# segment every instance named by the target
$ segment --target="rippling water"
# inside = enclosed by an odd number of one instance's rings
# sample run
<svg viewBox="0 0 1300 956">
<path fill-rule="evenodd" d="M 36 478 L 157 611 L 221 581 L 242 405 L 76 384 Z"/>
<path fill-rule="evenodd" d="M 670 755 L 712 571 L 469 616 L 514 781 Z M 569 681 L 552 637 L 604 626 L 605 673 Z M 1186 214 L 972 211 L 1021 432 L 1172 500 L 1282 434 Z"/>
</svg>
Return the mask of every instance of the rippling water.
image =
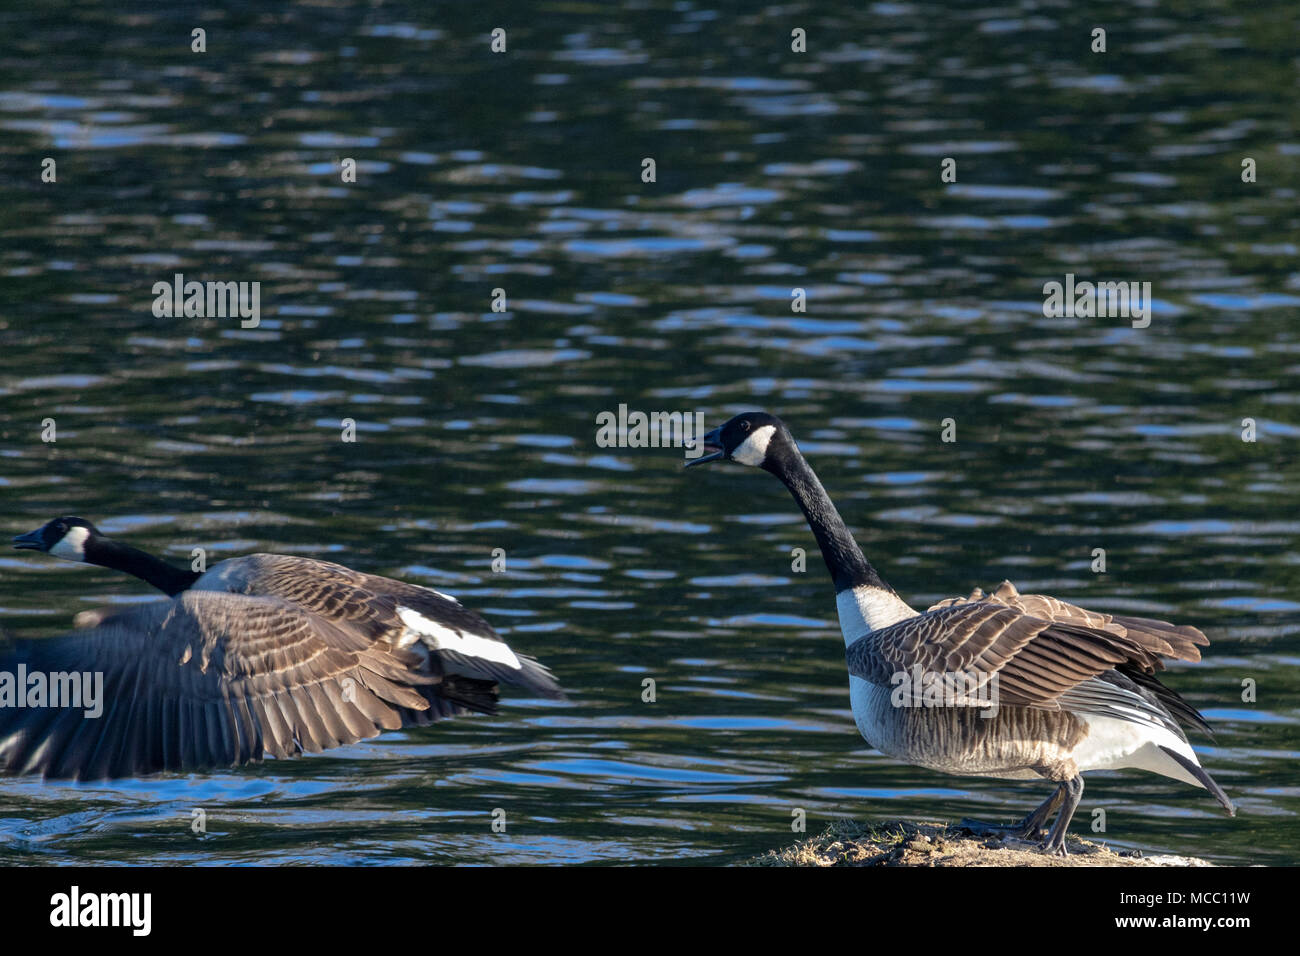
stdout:
<svg viewBox="0 0 1300 956">
<path fill-rule="evenodd" d="M 1205 660 L 1168 678 L 1218 729 L 1197 750 L 1242 811 L 1227 820 L 1203 792 L 1139 772 L 1090 776 L 1076 830 L 1104 807 L 1114 844 L 1197 853 L 1222 862 L 1295 862 L 1300 845 L 1297 410 L 1297 14 L 1291 4 L 1107 7 L 1108 54 L 1089 52 L 1091 21 L 1069 5 L 793 4 L 736 10 L 712 4 L 643 2 L 631 10 L 553 3 L 434 11 L 421 4 L 320 2 L 275 10 L 121 12 L 55 0 L 36 13 L 0 13 L 0 492 L 8 535 L 68 512 L 179 561 L 198 545 L 221 557 L 261 549 L 316 555 L 454 592 L 560 675 L 571 703 L 507 700 L 500 718 L 459 720 L 312 757 L 224 773 L 86 785 L 0 780 L 0 862 L 736 862 L 791 841 L 792 807 L 810 819 L 1021 815 L 1046 795 L 1045 785 L 962 779 L 899 765 L 868 749 L 853 728 L 833 599 L 809 532 L 783 489 L 764 474 L 728 466 L 682 472 L 679 450 L 598 448 L 595 415 L 618 407 L 705 412 L 709 423 L 756 406 L 784 416 L 885 578 L 919 606 L 1005 578 L 1095 607 L 1194 622 L 1213 640 Z M 54 635 L 85 607 L 143 599 L 145 587 L 107 571 L 0 553 L 0 623 L 14 634 Z M 180 271 L 190 278 L 262 282 L 262 323 L 153 317 L 151 287 Z M 1044 318 L 1042 285 L 1067 275 L 1152 282 L 1153 321 Z M 494 26 L 507 27 L 508 53 L 488 51 Z M 42 158 L 57 159 L 57 185 L 39 182 Z M 792 28 L 807 30 L 809 53 L 790 53 Z M 188 50 L 193 27 L 208 29 L 206 54 Z M 208 835 L 190 834 L 192 809 L 207 811 Z M 791 549 L 811 551 L 807 574 L 791 570 Z M 357 160 L 357 183 L 339 181 L 342 158 Z M 641 182 L 642 158 L 656 158 L 657 182 Z M 1242 158 L 1257 161 L 1258 182 L 1241 182 Z M 957 183 L 939 181 L 943 159 L 956 159 Z M 43 419 L 56 419 L 57 443 L 40 442 Z M 342 419 L 356 420 L 358 441 L 340 442 Z M 793 288 L 807 290 L 807 312 L 791 312 Z M 1107 549 L 1107 573 L 1090 571 L 1096 547 Z M 491 832 L 493 809 L 506 810 L 507 833 Z"/>
</svg>

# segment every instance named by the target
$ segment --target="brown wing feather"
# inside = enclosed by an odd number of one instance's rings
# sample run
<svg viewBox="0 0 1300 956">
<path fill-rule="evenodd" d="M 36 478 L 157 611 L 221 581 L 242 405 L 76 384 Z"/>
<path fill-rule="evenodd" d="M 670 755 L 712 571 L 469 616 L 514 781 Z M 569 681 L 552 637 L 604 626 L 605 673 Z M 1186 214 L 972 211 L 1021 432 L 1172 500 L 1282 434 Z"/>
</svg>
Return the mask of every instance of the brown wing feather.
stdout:
<svg viewBox="0 0 1300 956">
<path fill-rule="evenodd" d="M 257 554 L 224 563 L 231 566 L 231 580 L 237 592 L 278 597 L 332 620 L 345 621 L 377 637 L 391 636 L 391 632 L 403 629 L 393 616 L 394 602 L 400 603 L 422 613 L 434 613 L 450 626 L 496 641 L 502 640 L 482 617 L 453 600 L 429 589 L 394 579 L 362 573 L 335 563 L 288 555 Z"/>
<path fill-rule="evenodd" d="M 12 672 L 21 661 L 29 672 L 101 673 L 103 713 L 97 719 L 84 716 L 85 707 L 0 708 L 0 767 L 10 772 L 91 779 L 235 765 L 260 760 L 266 754 L 283 757 L 365 739 L 402 724 L 402 712 L 428 709 L 422 688 L 434 679 L 419 670 L 420 656 L 375 641 L 365 634 L 280 599 L 188 590 L 173 600 L 155 602 L 113 615 L 97 628 L 47 640 L 22 642 L 0 656 L 0 669 Z"/>
<path fill-rule="evenodd" d="M 918 667 L 927 672 L 972 672 L 985 678 L 996 673 L 1002 703 L 1058 710 L 1060 695 L 1083 682 L 1117 668 L 1148 676 L 1163 668 L 1162 657 L 1198 661 L 1197 646 L 1209 643 L 1198 630 L 1158 621 L 1098 614 L 1043 595 L 1021 595 L 1006 581 L 992 596 L 977 589 L 967 599 L 955 598 L 938 603 L 923 614 L 868 634 L 846 651 L 851 674 L 887 687 L 892 675 Z"/>
<path fill-rule="evenodd" d="M 485 619 L 453 599 L 423 587 L 398 580 L 360 572 L 329 562 L 289 555 L 258 554 L 223 562 L 223 575 L 231 588 L 240 593 L 276 596 L 326 618 L 341 621 L 377 640 L 395 644 L 406 636 L 407 627 L 397 613 L 400 607 L 408 608 L 448 628 L 490 642 L 506 644 Z M 426 691 L 431 707 L 424 716 L 468 710 L 495 712 L 496 694 L 488 685 L 498 682 L 518 686 L 545 698 L 564 699 L 564 694 L 548 668 L 530 656 L 513 652 L 518 668 L 428 645 L 435 659 L 432 668 L 439 674 L 455 675 L 470 681 L 450 681 Z"/>
<path fill-rule="evenodd" d="M 1113 634 L 1119 639 L 1137 643 L 1157 657 L 1196 662 L 1200 660 L 1199 648 L 1210 644 L 1203 632 L 1189 625 L 1177 625 L 1159 620 L 1091 611 L 1050 596 L 1031 594 L 1020 594 L 1011 582 L 1004 580 L 994 593 L 987 595 L 978 587 L 966 598 L 950 598 L 935 604 L 930 610 L 974 602 L 993 602 L 1016 608 L 1029 615 L 1045 620 Z M 1157 661 L 1156 668 L 1161 670 L 1164 666 Z"/>
</svg>

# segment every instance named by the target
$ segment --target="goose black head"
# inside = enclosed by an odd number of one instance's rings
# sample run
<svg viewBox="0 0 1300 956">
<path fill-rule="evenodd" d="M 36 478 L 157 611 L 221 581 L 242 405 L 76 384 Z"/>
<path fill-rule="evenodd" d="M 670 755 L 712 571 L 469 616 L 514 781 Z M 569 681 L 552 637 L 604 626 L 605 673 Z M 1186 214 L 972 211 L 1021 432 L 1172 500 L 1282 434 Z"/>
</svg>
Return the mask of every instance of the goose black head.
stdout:
<svg viewBox="0 0 1300 956">
<path fill-rule="evenodd" d="M 717 460 L 733 461 L 745 465 L 768 468 L 791 453 L 797 454 L 797 447 L 785 424 L 776 416 L 762 412 L 746 412 L 737 415 L 704 436 L 702 440 L 705 454 L 686 463 L 687 467 Z"/>
<path fill-rule="evenodd" d="M 69 560 L 81 562 L 86 560 L 86 544 L 91 539 L 103 536 L 91 522 L 76 516 L 64 516 L 50 521 L 39 528 L 14 538 L 13 545 L 16 549 L 36 550 Z"/>
</svg>

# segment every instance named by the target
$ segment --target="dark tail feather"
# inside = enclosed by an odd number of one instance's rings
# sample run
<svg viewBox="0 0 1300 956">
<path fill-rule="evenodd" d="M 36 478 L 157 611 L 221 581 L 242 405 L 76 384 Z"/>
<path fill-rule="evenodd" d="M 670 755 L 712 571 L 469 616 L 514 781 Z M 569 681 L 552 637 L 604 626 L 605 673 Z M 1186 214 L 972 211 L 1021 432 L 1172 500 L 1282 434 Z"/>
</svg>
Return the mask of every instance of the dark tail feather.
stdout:
<svg viewBox="0 0 1300 956">
<path fill-rule="evenodd" d="M 521 664 L 521 670 L 515 678 L 506 677 L 507 682 L 525 689 L 544 698 L 564 701 L 568 699 L 549 668 L 536 659 L 524 654 L 515 655 Z"/>
<path fill-rule="evenodd" d="M 1228 812 L 1230 816 L 1235 816 L 1236 809 L 1224 792 L 1202 767 L 1182 755 L 1167 747 L 1161 746 L 1159 748 L 1172 758 L 1188 772 L 1194 776 L 1216 799 Z"/>
<path fill-rule="evenodd" d="M 498 690 L 495 682 L 447 674 L 440 683 L 432 688 L 442 697 L 475 712 L 491 715 L 498 714 Z"/>
<path fill-rule="evenodd" d="M 1174 691 L 1163 684 L 1153 676 L 1147 674 L 1136 668 L 1120 665 L 1116 669 L 1155 696 L 1160 703 L 1176 718 L 1187 726 L 1200 731 L 1213 739 L 1214 731 L 1199 712 Z"/>
<path fill-rule="evenodd" d="M 498 690 L 495 682 L 454 675 L 446 675 L 436 683 L 417 688 L 429 705 L 421 710 L 402 708 L 402 727 L 426 727 L 438 721 L 474 713 L 493 715 L 498 713 Z"/>
</svg>

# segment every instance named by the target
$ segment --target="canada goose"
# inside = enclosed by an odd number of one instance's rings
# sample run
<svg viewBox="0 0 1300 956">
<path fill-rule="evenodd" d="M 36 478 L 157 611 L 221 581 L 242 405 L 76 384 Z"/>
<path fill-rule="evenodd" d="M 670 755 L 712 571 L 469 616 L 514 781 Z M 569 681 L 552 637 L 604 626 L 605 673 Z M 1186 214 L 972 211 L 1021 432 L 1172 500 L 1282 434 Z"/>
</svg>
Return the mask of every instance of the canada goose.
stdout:
<svg viewBox="0 0 1300 956">
<path fill-rule="evenodd" d="M 383 731 L 471 712 L 496 713 L 498 682 L 514 685 L 540 697 L 564 698 L 550 671 L 533 658 L 514 652 L 481 617 L 438 591 L 308 558 L 263 553 L 222 561 L 203 573 L 188 571 L 109 538 L 84 519 L 64 516 L 14 540 L 14 546 L 127 572 L 166 592 L 169 599 L 77 616 L 78 631 L 58 638 L 18 642 L 0 657 L 0 770 L 58 778 L 105 779 L 170 770 L 195 770 L 257 762 L 266 754 L 283 758 L 371 738 Z M 100 715 L 52 700 L 57 675 L 98 675 Z M 42 697 L 36 704 L 19 702 L 39 679 Z"/>
<path fill-rule="evenodd" d="M 944 600 L 922 613 L 913 609 L 885 582 L 867 560 L 782 420 L 768 413 L 740 413 L 703 437 L 703 454 L 687 466 L 723 459 L 764 469 L 782 481 L 804 513 L 832 577 L 850 677 L 851 703 L 856 725 L 869 744 L 897 759 L 943 772 L 1013 779 L 1047 778 L 1060 785 L 1048 800 L 1012 829 L 1032 839 L 1058 805 L 1063 803 L 1043 849 L 1064 856 L 1066 831 L 1083 794 L 1083 771 L 1137 767 L 1207 789 L 1231 815 L 1236 811 L 1220 787 L 1205 773 L 1178 722 L 1209 732 L 1201 715 L 1153 676 L 1166 658 L 1196 662 L 1208 640 L 1198 629 L 1155 620 L 1092 612 L 1045 595 L 1020 595 L 1009 581 L 987 596 L 977 588 L 969 597 Z M 926 698 L 942 706 L 917 706 L 916 688 L 899 693 L 918 678 L 931 689 L 953 689 L 949 695 Z"/>
</svg>

